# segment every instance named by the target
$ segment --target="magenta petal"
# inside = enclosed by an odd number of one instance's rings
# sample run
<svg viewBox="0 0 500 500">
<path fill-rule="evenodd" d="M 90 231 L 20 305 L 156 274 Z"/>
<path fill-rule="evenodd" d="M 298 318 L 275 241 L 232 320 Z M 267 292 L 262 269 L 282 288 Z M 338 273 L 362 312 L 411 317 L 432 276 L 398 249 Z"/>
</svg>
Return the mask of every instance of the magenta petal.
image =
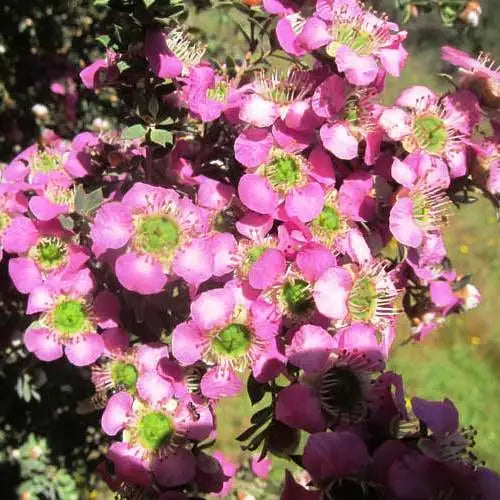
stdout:
<svg viewBox="0 0 500 500">
<path fill-rule="evenodd" d="M 197 299 L 192 302 L 191 307 L 191 312 L 193 320 L 202 331 L 209 331 L 215 328 L 223 326 L 230 321 L 235 305 L 233 294 L 228 290 L 224 288 L 211 290 L 201 293 Z"/>
<path fill-rule="evenodd" d="M 152 467 L 153 474 L 160 485 L 166 488 L 176 487 L 188 483 L 194 478 L 195 474 L 196 461 L 191 451 L 180 448 L 173 453 L 169 454 L 163 459 L 154 460 Z"/>
<path fill-rule="evenodd" d="M 263 458 L 259 460 L 259 456 L 252 456 L 251 463 L 251 469 L 254 474 L 258 477 L 265 479 L 268 477 L 272 467 L 272 461 L 267 458 Z"/>
<path fill-rule="evenodd" d="M 263 289 L 273 284 L 278 277 L 283 274 L 286 268 L 286 260 L 284 254 L 280 250 L 271 248 L 266 250 L 251 267 L 249 273 L 249 282 L 252 287 L 256 289 Z"/>
<path fill-rule="evenodd" d="M 61 205 L 53 203 L 42 196 L 33 196 L 29 202 L 29 207 L 34 216 L 39 220 L 43 221 L 47 221 L 67 212 L 68 212 L 68 205 Z"/>
<path fill-rule="evenodd" d="M 49 287 L 44 285 L 41 285 L 34 288 L 31 292 L 28 298 L 26 313 L 28 314 L 32 314 L 49 310 L 54 304 L 54 300 L 52 295 L 52 291 Z"/>
<path fill-rule="evenodd" d="M 307 53 L 307 50 L 299 43 L 298 38 L 293 28 L 293 25 L 297 17 L 297 14 L 290 14 L 280 19 L 276 26 L 276 35 L 280 45 L 285 52 L 300 57 Z"/>
<path fill-rule="evenodd" d="M 326 23 L 315 16 L 308 18 L 298 38 L 298 43 L 309 51 L 315 50 L 328 44 L 332 38 L 330 34 Z"/>
<path fill-rule="evenodd" d="M 107 68 L 107 63 L 105 59 L 98 59 L 93 63 L 85 67 L 79 74 L 81 80 L 85 87 L 89 89 L 99 88 L 101 82 L 99 80 L 99 74 L 100 70 Z"/>
<path fill-rule="evenodd" d="M 87 333 L 82 335 L 75 340 L 65 346 L 65 350 L 66 356 L 71 363 L 76 366 L 86 366 L 96 361 L 101 355 L 104 349 L 104 343 L 100 335 L 96 333 Z"/>
<path fill-rule="evenodd" d="M 451 286 L 447 281 L 442 281 L 440 280 L 431 282 L 430 287 L 430 294 L 432 302 L 438 307 L 448 309 L 453 307 L 459 303 L 459 298 L 455 295 Z"/>
<path fill-rule="evenodd" d="M 319 216 L 323 208 L 324 200 L 324 193 L 321 185 L 315 182 L 311 182 L 303 187 L 293 189 L 286 197 L 285 202 L 285 210 L 289 217 L 296 217 L 302 222 L 308 222 Z"/>
<path fill-rule="evenodd" d="M 200 387 L 203 395 L 211 399 L 219 399 L 225 397 L 231 397 L 239 394 L 243 386 L 241 381 L 237 374 L 231 369 L 223 370 L 218 367 L 215 367 L 208 370 L 203 376 L 201 380 Z"/>
<path fill-rule="evenodd" d="M 165 34 L 160 31 L 149 31 L 146 36 L 144 47 L 145 56 L 153 72 L 160 78 L 174 78 L 178 76 L 182 73 L 183 65 L 181 61 L 171 53 L 167 46 Z"/>
<path fill-rule="evenodd" d="M 174 393 L 173 385 L 168 381 L 155 372 L 146 372 L 139 376 L 137 383 L 137 390 L 140 398 L 152 406 L 157 407 L 160 403 L 168 401 L 173 395 Z"/>
<path fill-rule="evenodd" d="M 200 331 L 194 322 L 186 322 L 177 325 L 172 334 L 172 354 L 179 362 L 185 365 L 193 364 L 200 359 L 204 351 L 204 340 Z"/>
<path fill-rule="evenodd" d="M 428 401 L 414 396 L 411 401 L 413 411 L 418 419 L 422 420 L 433 433 L 437 435 L 442 435 L 455 432 L 458 428 L 459 422 L 459 417 L 458 412 L 453 402 L 448 399 L 441 401 Z"/>
<path fill-rule="evenodd" d="M 189 284 L 197 286 L 210 278 L 213 274 L 214 267 L 211 244 L 211 238 L 199 238 L 193 240 L 186 246 L 181 249 L 177 254 L 173 263 L 172 269 L 177 275 L 181 277 Z"/>
<path fill-rule="evenodd" d="M 162 265 L 157 261 L 146 255 L 141 255 L 130 252 L 122 255 L 115 261 L 115 273 L 122 286 L 129 290 L 145 295 L 155 294 L 161 292 L 167 281 L 167 277 L 164 273 Z"/>
<path fill-rule="evenodd" d="M 148 461 L 139 457 L 141 449 L 138 447 L 132 447 L 129 443 L 121 442 L 114 442 L 110 447 L 107 453 L 107 458 L 113 462 L 115 473 L 120 483 L 124 482 L 140 486 L 144 488 L 148 488 L 152 481 L 149 469 L 149 465 Z"/>
<path fill-rule="evenodd" d="M 238 187 L 238 191 L 241 201 L 245 206 L 258 213 L 263 214 L 272 214 L 278 206 L 280 199 L 278 194 L 272 188 L 267 179 L 255 174 L 245 174 L 240 180 Z"/>
<path fill-rule="evenodd" d="M 347 302 L 352 284 L 352 280 L 349 272 L 342 268 L 338 267 L 332 267 L 325 271 L 318 280 L 315 285 L 313 295 L 316 305 L 320 313 L 329 318 L 337 320 L 343 319 L 347 314 Z"/>
<path fill-rule="evenodd" d="M 236 222 L 236 227 L 239 233 L 254 241 L 258 241 L 263 238 L 272 228 L 274 220 L 272 216 L 259 214 L 251 212 L 247 212 L 241 219 Z"/>
<path fill-rule="evenodd" d="M 413 165 L 407 162 L 400 161 L 398 158 L 394 158 L 391 169 L 391 175 L 394 180 L 400 184 L 405 187 L 410 188 L 414 185 L 417 179 L 417 173 L 415 168 L 413 168 Z"/>
<path fill-rule="evenodd" d="M 100 328 L 113 328 L 118 326 L 120 322 L 119 317 L 121 307 L 118 298 L 111 292 L 107 290 L 103 290 L 97 294 L 94 300 L 94 312 Z"/>
<path fill-rule="evenodd" d="M 9 275 L 18 291 L 25 294 L 29 293 L 37 286 L 42 285 L 42 276 L 37 266 L 33 260 L 29 258 L 11 258 L 8 265 Z"/>
<path fill-rule="evenodd" d="M 240 134 L 236 139 L 234 144 L 235 158 L 243 165 L 250 168 L 254 168 L 268 161 L 270 152 L 274 142 L 272 134 L 267 129 L 249 128 Z"/>
<path fill-rule="evenodd" d="M 345 160 L 350 160 L 356 158 L 358 154 L 358 142 L 351 132 L 348 126 L 340 122 L 334 122 L 336 123 L 323 125 L 320 130 L 320 135 L 323 146 L 338 158 Z"/>
<path fill-rule="evenodd" d="M 415 248 L 419 247 L 423 243 L 424 232 L 415 222 L 413 218 L 413 201 L 409 198 L 399 198 L 395 203 L 391 210 L 389 218 L 389 224 L 390 230 L 394 237 L 401 243 L 410 247 Z"/>
<path fill-rule="evenodd" d="M 288 469 L 286 470 L 285 481 L 283 490 L 280 497 L 280 500 L 320 500 L 321 492 L 317 490 L 308 490 L 304 487 L 296 482 L 293 476 Z"/>
<path fill-rule="evenodd" d="M 376 331 L 372 325 L 363 323 L 354 323 L 349 326 L 338 331 L 335 337 L 337 345 L 335 346 L 339 349 L 350 351 L 357 350 L 363 353 L 376 353 L 380 358 L 380 348 L 377 340 Z"/>
<path fill-rule="evenodd" d="M 339 75 L 333 75 L 329 77 L 318 86 L 315 91 L 312 98 L 312 105 L 315 112 L 319 117 L 329 118 L 341 110 L 345 103 L 345 89 L 346 85 L 344 80 Z"/>
<path fill-rule="evenodd" d="M 124 391 L 122 391 L 113 395 L 108 402 L 101 418 L 101 425 L 104 432 L 109 435 L 112 436 L 116 435 L 119 431 L 123 429 L 128 419 L 129 414 L 132 410 L 133 398 L 130 394 Z"/>
<path fill-rule="evenodd" d="M 42 328 L 30 327 L 26 332 L 24 336 L 24 342 L 27 350 L 33 353 L 39 359 L 43 361 L 52 361 L 61 358 L 63 354 L 63 349 L 61 345 L 47 328 Z"/>
<path fill-rule="evenodd" d="M 291 153 L 298 153 L 308 148 L 311 143 L 315 141 L 315 134 L 314 129 L 297 130 L 290 127 L 282 120 L 278 118 L 272 128 L 272 134 L 277 144 L 285 151 Z"/>
<path fill-rule="evenodd" d="M 318 397 L 312 388 L 306 385 L 298 384 L 293 384 L 280 391 L 277 399 L 275 415 L 276 419 L 293 428 L 304 430 L 311 433 L 320 432 L 324 430 L 326 426 Z"/>
<path fill-rule="evenodd" d="M 316 146 L 311 152 L 308 158 L 311 168 L 309 175 L 315 180 L 321 184 L 328 185 L 335 185 L 335 173 L 332 160 L 329 154 L 320 146 Z"/>
<path fill-rule="evenodd" d="M 197 441 L 201 441 L 208 438 L 214 429 L 214 416 L 212 412 L 210 404 L 201 396 L 192 394 L 186 396 L 182 401 L 176 417 L 182 419 L 186 426 L 185 436 L 189 439 Z M 196 408 L 196 414 L 192 410 L 193 406 Z"/>
<path fill-rule="evenodd" d="M 308 373 L 323 372 L 327 365 L 328 360 L 333 348 L 333 338 L 327 331 L 320 327 L 312 325 L 305 325 L 296 331 L 290 345 L 287 349 L 287 357 L 291 363 Z"/>
<path fill-rule="evenodd" d="M 354 476 L 363 470 L 369 462 L 369 455 L 366 447 L 364 443 L 356 434 L 346 431 L 340 432 L 324 432 L 315 434 L 309 437 L 308 441 L 304 449 L 303 462 L 304 466 L 319 485 L 334 479 L 350 476 Z"/>
<path fill-rule="evenodd" d="M 107 353 L 116 354 L 122 353 L 128 348 L 129 342 L 128 333 L 124 330 L 120 328 L 110 328 L 103 331 L 101 335 L 104 343 L 104 348 Z"/>
<path fill-rule="evenodd" d="M 327 248 L 323 245 L 310 243 L 306 245 L 297 253 L 296 261 L 297 266 L 306 279 L 312 282 L 316 281 L 324 271 L 336 265 L 336 259 L 331 250 Z"/>
<path fill-rule="evenodd" d="M 36 242 L 39 235 L 38 230 L 30 219 L 26 217 L 20 216 L 13 219 L 3 234 L 2 242 L 4 250 L 9 253 L 23 253 L 28 251 Z"/>
</svg>

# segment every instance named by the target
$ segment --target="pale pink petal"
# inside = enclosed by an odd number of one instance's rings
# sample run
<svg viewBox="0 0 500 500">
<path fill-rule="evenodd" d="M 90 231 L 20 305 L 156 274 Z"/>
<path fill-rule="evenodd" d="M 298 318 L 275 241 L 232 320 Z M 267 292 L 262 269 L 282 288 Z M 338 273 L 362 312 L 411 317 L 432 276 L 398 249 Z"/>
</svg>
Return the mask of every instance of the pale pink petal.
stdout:
<svg viewBox="0 0 500 500">
<path fill-rule="evenodd" d="M 140 375 L 137 380 L 137 390 L 140 397 L 143 400 L 154 407 L 157 407 L 160 403 L 169 401 L 175 392 L 172 384 L 155 372 L 147 372 Z"/>
<path fill-rule="evenodd" d="M 38 230 L 31 220 L 26 217 L 20 216 L 13 219 L 3 234 L 2 240 L 3 250 L 9 253 L 23 253 L 28 251 L 32 246 L 36 244 L 39 234 Z"/>
<path fill-rule="evenodd" d="M 272 248 L 266 250 L 251 267 L 249 273 L 249 282 L 252 287 L 256 289 L 263 289 L 273 284 L 277 278 L 283 274 L 286 268 L 286 260 L 282 251 Z"/>
<path fill-rule="evenodd" d="M 44 285 L 41 285 L 34 288 L 31 292 L 28 298 L 27 309 L 27 314 L 32 314 L 49 310 L 54 304 L 53 292 L 49 287 Z"/>
<path fill-rule="evenodd" d="M 415 223 L 413 216 L 413 201 L 409 198 L 399 198 L 395 203 L 391 210 L 389 218 L 389 223 L 390 231 L 399 242 L 410 247 L 415 248 L 419 247 L 422 243 L 424 235 L 424 231 Z"/>
<path fill-rule="evenodd" d="M 215 328 L 223 326 L 230 321 L 235 305 L 233 294 L 228 290 L 223 288 L 211 290 L 201 293 L 197 299 L 192 302 L 191 307 L 192 318 L 201 330 L 209 331 Z"/>
<path fill-rule="evenodd" d="M 279 195 L 272 188 L 267 179 L 255 174 L 245 174 L 240 180 L 238 187 L 238 191 L 241 201 L 245 206 L 254 211 L 261 214 L 273 214 L 279 203 Z"/>
<path fill-rule="evenodd" d="M 285 209 L 288 216 L 297 218 L 303 222 L 308 222 L 319 216 L 323 208 L 324 202 L 324 193 L 321 185 L 315 182 L 310 182 L 310 183 L 300 188 L 296 188 L 289 192 L 285 199 Z"/>
<path fill-rule="evenodd" d="M 229 233 L 217 233 L 212 238 L 211 246 L 213 255 L 214 268 L 213 272 L 214 276 L 223 276 L 232 271 L 236 265 L 234 259 L 237 252 L 237 242 L 233 235 Z"/>
<path fill-rule="evenodd" d="M 352 284 L 352 280 L 350 274 L 345 269 L 338 267 L 332 267 L 325 271 L 314 285 L 314 289 L 313 296 L 317 307 L 320 313 L 329 318 L 337 320 L 342 320 L 347 314 L 347 302 Z"/>
<path fill-rule="evenodd" d="M 96 333 L 87 333 L 78 337 L 70 343 L 66 344 L 65 349 L 66 356 L 71 363 L 76 366 L 86 366 L 95 362 L 101 355 L 104 349 L 104 343 L 100 335 Z"/>
<path fill-rule="evenodd" d="M 208 370 L 203 376 L 201 380 L 200 387 L 203 395 L 211 399 L 217 399 L 236 396 L 242 389 L 243 385 L 237 374 L 231 369 L 223 370 L 215 367 Z"/>
<path fill-rule="evenodd" d="M 129 290 L 145 295 L 153 294 L 161 292 L 167 281 L 167 277 L 164 273 L 162 265 L 157 261 L 146 255 L 140 255 L 135 253 L 129 252 L 118 257 L 115 263 L 115 272 L 120 284 Z"/>
<path fill-rule="evenodd" d="M 312 282 L 316 281 L 327 269 L 336 265 L 336 259 L 331 250 L 327 248 L 323 245 L 311 243 L 302 247 L 297 254 L 296 261 L 297 266 L 306 279 Z"/>
<path fill-rule="evenodd" d="M 205 349 L 205 341 L 199 329 L 193 321 L 178 324 L 172 333 L 172 354 L 179 362 L 185 365 L 189 365 L 193 364 L 200 359 Z"/>
<path fill-rule="evenodd" d="M 37 286 L 42 285 L 42 276 L 37 266 L 33 260 L 29 258 L 10 258 L 8 265 L 9 275 L 18 291 L 25 294 L 29 293 Z"/>
<path fill-rule="evenodd" d="M 249 128 L 240 134 L 236 139 L 234 144 L 235 158 L 243 165 L 249 168 L 254 168 L 268 161 L 270 152 L 274 142 L 272 134 L 267 129 Z"/>
<path fill-rule="evenodd" d="M 172 269 L 177 275 L 181 277 L 189 284 L 197 286 L 210 278 L 213 274 L 214 267 L 211 244 L 211 238 L 199 238 L 193 240 L 191 243 L 181 249 L 177 254 L 173 263 Z"/>
<path fill-rule="evenodd" d="M 138 347 L 136 356 L 138 369 L 140 373 L 151 371 L 156 371 L 160 360 L 169 356 L 169 349 L 167 345 L 160 342 L 156 342 L 154 343 L 143 344 Z"/>
<path fill-rule="evenodd" d="M 430 89 L 424 86 L 412 86 L 402 92 L 396 101 L 395 105 L 415 109 L 424 109 L 431 105 L 436 103 L 438 99 L 437 95 Z"/>
<path fill-rule="evenodd" d="M 249 124 L 260 128 L 265 127 L 270 127 L 279 116 L 279 107 L 273 102 L 265 99 L 256 94 L 249 95 L 243 100 L 239 115 L 239 119 Z"/>
<path fill-rule="evenodd" d="M 61 345 L 51 333 L 48 329 L 45 328 L 29 327 L 24 336 L 24 343 L 28 351 L 32 352 L 39 359 L 43 361 L 52 361 L 61 358 L 63 354 L 63 349 Z"/>
<path fill-rule="evenodd" d="M 345 73 L 346 79 L 351 83 L 355 85 L 364 86 L 368 85 L 376 79 L 379 69 L 375 58 L 371 56 L 359 56 L 346 46 L 344 45 L 339 47 L 335 56 L 335 61 L 340 72 Z"/>
<path fill-rule="evenodd" d="M 333 162 L 329 154 L 320 146 L 316 146 L 309 155 L 308 159 L 311 167 L 308 175 L 321 184 L 329 186 L 335 184 L 335 174 Z"/>
<path fill-rule="evenodd" d="M 391 169 L 391 175 L 395 181 L 405 187 L 410 188 L 414 185 L 417 179 L 417 172 L 413 169 L 411 165 L 394 157 Z"/>
<path fill-rule="evenodd" d="M 252 212 L 247 212 L 241 219 L 237 221 L 235 225 L 239 233 L 252 240 L 257 241 L 263 238 L 272 228 L 274 220 L 272 216 L 259 214 Z"/>
<path fill-rule="evenodd" d="M 323 146 L 337 157 L 341 159 L 348 160 L 356 158 L 358 154 L 358 141 L 351 132 L 348 126 L 341 122 L 337 122 L 332 124 L 324 124 L 320 130 L 320 135 Z"/>
<path fill-rule="evenodd" d="M 394 107 L 393 108 L 389 108 L 383 111 L 379 119 L 379 123 L 389 137 L 394 140 L 399 141 L 410 134 L 411 134 L 410 118 L 407 112 L 400 108 Z"/>
<path fill-rule="evenodd" d="M 288 358 L 291 363 L 308 373 L 322 372 L 326 367 L 333 348 L 333 338 L 328 332 L 319 326 L 309 325 L 305 325 L 295 332 L 291 343 L 286 352 Z"/>
<path fill-rule="evenodd" d="M 128 419 L 129 414 L 132 410 L 133 398 L 130 394 L 124 391 L 122 391 L 113 395 L 108 402 L 101 418 L 101 425 L 103 430 L 107 435 L 114 436 L 123 429 Z"/>
</svg>

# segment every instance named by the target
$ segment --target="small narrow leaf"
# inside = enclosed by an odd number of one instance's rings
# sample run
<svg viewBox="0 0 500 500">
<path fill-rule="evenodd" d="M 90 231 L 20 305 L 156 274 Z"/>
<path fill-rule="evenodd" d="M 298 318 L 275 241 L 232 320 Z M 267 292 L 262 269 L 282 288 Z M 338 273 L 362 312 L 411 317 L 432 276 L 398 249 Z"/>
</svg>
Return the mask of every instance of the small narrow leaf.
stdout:
<svg viewBox="0 0 500 500">
<path fill-rule="evenodd" d="M 100 43 L 106 48 L 109 46 L 111 39 L 108 35 L 101 35 L 96 38 L 96 41 Z"/>
<path fill-rule="evenodd" d="M 120 61 L 117 63 L 117 67 L 120 73 L 122 73 L 126 70 L 130 68 L 130 66 L 128 62 L 124 61 Z"/>
<path fill-rule="evenodd" d="M 148 8 L 153 4 L 154 4 L 156 0 L 143 0 L 144 5 L 145 5 L 147 9 Z"/>
<path fill-rule="evenodd" d="M 122 139 L 130 140 L 144 137 L 147 131 L 145 127 L 144 126 L 140 124 L 136 124 L 126 128 L 122 131 L 121 136 Z"/>
</svg>

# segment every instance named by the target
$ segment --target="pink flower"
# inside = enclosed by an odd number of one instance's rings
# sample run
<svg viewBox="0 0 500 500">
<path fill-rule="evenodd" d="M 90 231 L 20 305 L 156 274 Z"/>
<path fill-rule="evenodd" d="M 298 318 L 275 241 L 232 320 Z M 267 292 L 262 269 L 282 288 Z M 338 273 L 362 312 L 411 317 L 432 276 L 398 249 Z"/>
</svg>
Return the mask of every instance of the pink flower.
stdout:
<svg viewBox="0 0 500 500">
<path fill-rule="evenodd" d="M 222 489 L 214 494 L 214 496 L 222 497 L 226 497 L 230 492 L 233 486 L 233 482 L 232 478 L 236 473 L 238 469 L 237 465 L 220 451 L 215 451 L 212 456 L 218 460 L 222 468 L 223 473 L 225 477 Z"/>
<path fill-rule="evenodd" d="M 303 222 L 307 222 L 318 216 L 322 210 L 324 193 L 320 184 L 316 182 L 311 174 L 312 167 L 304 157 L 286 152 L 275 148 L 270 155 L 270 160 L 259 166 L 254 173 L 247 173 L 240 180 L 238 187 L 238 193 L 243 204 L 253 211 L 263 214 L 270 215 L 274 214 L 278 208 L 282 204 L 287 217 L 295 217 Z"/>
<path fill-rule="evenodd" d="M 421 151 L 439 160 L 444 160 L 447 164 L 453 178 L 463 176 L 466 172 L 466 149 L 463 139 L 471 134 L 473 127 L 478 123 L 480 114 L 476 97 L 470 91 L 459 91 L 446 97 L 441 103 L 433 92 L 424 87 L 414 86 L 404 91 L 395 103 L 400 107 L 387 108 L 380 116 L 379 123 L 390 138 L 396 141 L 401 141 L 403 146 L 408 152 Z"/>
<path fill-rule="evenodd" d="M 392 167 L 392 177 L 404 187 L 396 194 L 396 200 L 390 212 L 389 223 L 391 232 L 398 241 L 414 249 L 422 245 L 425 235 L 438 229 L 446 223 L 451 213 L 451 202 L 442 189 L 447 186 L 449 179 L 446 171 L 439 175 L 439 169 L 426 169 L 426 165 L 430 165 L 427 155 L 412 154 L 403 162 L 395 158 Z"/>
<path fill-rule="evenodd" d="M 42 361 L 51 361 L 62 357 L 64 348 L 66 356 L 71 363 L 77 366 L 89 365 L 97 360 L 104 350 L 104 341 L 97 332 L 99 326 L 108 327 L 117 325 L 113 309 L 109 307 L 109 292 L 101 292 L 93 301 L 91 294 L 93 286 L 93 279 L 89 271 L 85 269 L 80 271 L 67 282 L 53 283 L 49 282 L 35 287 L 31 292 L 28 301 L 27 314 L 41 313 L 40 317 L 30 325 L 24 336 L 25 347 Z"/>
<path fill-rule="evenodd" d="M 253 473 L 258 477 L 266 479 L 268 477 L 272 467 L 272 461 L 267 458 L 260 459 L 256 456 L 252 456 L 251 461 L 251 468 Z"/>
<path fill-rule="evenodd" d="M 259 380 L 265 381 L 276 376 L 282 366 L 284 358 L 277 350 L 275 337 L 278 332 L 279 324 L 272 307 L 260 300 L 254 302 L 244 296 L 244 291 L 236 282 L 228 282 L 224 288 L 203 292 L 191 303 L 191 320 L 180 324 L 173 330 L 172 343 L 173 354 L 182 365 L 192 365 L 201 359 L 212 366 L 201 379 L 201 391 L 207 397 L 216 399 L 237 394 L 241 388 L 241 382 L 235 373 L 251 365 L 254 376 Z"/>
<path fill-rule="evenodd" d="M 154 74 L 163 79 L 175 78 L 188 73 L 189 68 L 199 64 L 205 52 L 205 48 L 200 44 L 195 43 L 191 41 L 181 28 L 176 28 L 167 33 L 160 31 L 148 31 L 146 35 L 144 46 L 145 56 Z"/>
<path fill-rule="evenodd" d="M 115 271 L 118 279 L 123 286 L 129 290 L 144 294 L 158 293 L 162 290 L 170 274 L 175 274 L 184 278 L 187 282 L 196 286 L 213 275 L 213 261 L 206 255 L 211 253 L 209 238 L 197 238 L 205 231 L 202 213 L 189 199 L 180 197 L 174 190 L 137 183 L 124 195 L 122 202 L 113 202 L 103 205 L 96 214 L 91 230 L 94 253 L 99 256 L 109 249 L 122 249 L 126 250 L 115 260 Z"/>
<path fill-rule="evenodd" d="M 159 484 L 166 488 L 180 486 L 194 479 L 196 462 L 192 453 L 181 447 L 187 439 L 199 441 L 208 437 L 214 425 L 211 410 L 196 396 L 189 396 L 179 401 L 171 398 L 169 392 L 164 392 L 162 387 L 153 388 L 145 392 L 150 396 L 154 394 L 154 398 L 134 399 L 128 392 L 118 392 L 111 397 L 102 416 L 101 425 L 106 434 L 113 436 L 124 430 L 120 453 L 109 456 L 116 466 L 132 454 L 136 457 L 136 466 L 133 475 L 148 476 L 150 470 Z M 192 407 L 196 413 L 194 416 Z"/>
<path fill-rule="evenodd" d="M 320 134 L 324 147 L 340 159 L 351 160 L 358 156 L 358 144 L 362 141 L 366 141 L 365 162 L 369 165 L 373 165 L 378 155 L 383 132 L 377 122 L 380 111 L 374 104 L 373 99 L 377 93 L 375 89 L 366 88 L 356 89 L 337 75 L 331 75 L 316 88 L 312 100 L 313 109 L 317 115 L 328 120 L 320 129 Z"/>
<path fill-rule="evenodd" d="M 311 325 L 305 325 L 296 332 L 287 351 L 290 362 L 305 372 L 304 382 L 293 384 L 280 391 L 277 401 L 276 419 L 291 427 L 305 430 L 311 433 L 323 431 L 328 425 L 351 424 L 365 419 L 372 398 L 370 381 L 373 373 L 383 370 L 384 364 L 381 354 L 381 347 L 377 341 L 374 327 L 359 323 L 343 330 L 340 339 L 334 338 L 324 329 Z"/>
<path fill-rule="evenodd" d="M 376 326 L 383 331 L 392 323 L 397 313 L 397 309 L 394 304 L 398 295 L 398 292 L 390 272 L 386 272 L 384 262 L 373 261 L 360 266 L 350 265 L 339 267 L 332 267 L 328 269 L 319 277 L 314 286 L 313 296 L 319 312 L 337 322 L 344 324 L 355 321 L 369 322 Z"/>
<path fill-rule="evenodd" d="M 316 16 L 311 17 L 292 31 L 297 34 L 295 44 L 305 49 L 309 52 L 325 46 L 327 54 L 335 59 L 339 71 L 343 72 L 348 81 L 354 85 L 363 86 L 371 84 L 377 77 L 381 70 L 398 77 L 407 59 L 407 53 L 402 44 L 406 37 L 406 32 L 398 30 L 398 26 L 383 19 L 377 17 L 372 13 L 364 10 L 360 3 L 353 1 L 326 5 L 322 2 L 317 4 Z M 291 44 L 289 40 L 282 45 L 285 51 Z"/>
</svg>

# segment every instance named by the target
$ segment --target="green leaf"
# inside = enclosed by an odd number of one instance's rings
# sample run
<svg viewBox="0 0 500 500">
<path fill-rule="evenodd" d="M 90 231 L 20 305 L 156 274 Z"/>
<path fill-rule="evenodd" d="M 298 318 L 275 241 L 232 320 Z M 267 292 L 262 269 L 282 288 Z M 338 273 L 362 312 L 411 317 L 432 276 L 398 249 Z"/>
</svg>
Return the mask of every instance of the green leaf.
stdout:
<svg viewBox="0 0 500 500">
<path fill-rule="evenodd" d="M 96 38 L 96 41 L 100 43 L 107 49 L 111 41 L 111 38 L 107 35 L 101 35 Z"/>
<path fill-rule="evenodd" d="M 124 61 L 120 61 L 117 63 L 117 67 L 120 73 L 122 73 L 126 70 L 130 68 L 130 66 L 128 62 Z"/>
<path fill-rule="evenodd" d="M 150 134 L 151 141 L 164 147 L 168 144 L 172 144 L 173 140 L 173 135 L 170 131 L 162 129 L 151 129 Z"/>
<path fill-rule="evenodd" d="M 58 219 L 64 229 L 71 231 L 74 229 L 74 222 L 72 218 L 70 216 L 60 215 L 59 217 L 58 215 Z"/>
<path fill-rule="evenodd" d="M 136 124 L 131 126 L 124 129 L 121 134 L 121 138 L 124 139 L 128 140 L 140 138 L 144 137 L 147 131 L 147 130 L 143 125 L 139 124 Z"/>
<path fill-rule="evenodd" d="M 148 8 L 153 4 L 154 4 L 156 0 L 143 0 L 144 5 L 145 5 L 147 9 Z"/>
<path fill-rule="evenodd" d="M 84 216 L 88 216 L 91 214 L 102 204 L 104 197 L 103 198 L 102 188 L 99 188 L 87 194 L 79 184 L 75 192 L 75 211 L 79 214 Z"/>
<path fill-rule="evenodd" d="M 268 384 L 262 384 L 256 381 L 251 373 L 248 378 L 247 385 L 247 391 L 250 398 L 251 404 L 253 405 L 261 401 L 265 395 L 269 388 Z"/>
<path fill-rule="evenodd" d="M 107 6 L 107 5 L 109 2 L 109 0 L 94 0 L 94 6 Z"/>
</svg>

